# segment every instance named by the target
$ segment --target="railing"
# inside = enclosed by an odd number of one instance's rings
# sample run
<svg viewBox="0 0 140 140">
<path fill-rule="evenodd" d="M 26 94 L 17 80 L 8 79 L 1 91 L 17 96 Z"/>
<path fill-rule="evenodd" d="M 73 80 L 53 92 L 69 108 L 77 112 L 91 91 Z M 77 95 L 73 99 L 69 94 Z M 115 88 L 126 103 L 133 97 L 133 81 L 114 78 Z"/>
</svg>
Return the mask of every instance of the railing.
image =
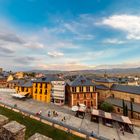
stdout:
<svg viewBox="0 0 140 140">
<path fill-rule="evenodd" d="M 91 133 L 87 131 L 84 129 L 79 129 L 77 128 L 64 123 L 64 122 L 59 121 L 51 118 L 40 115 L 39 116 L 32 112 L 26 110 L 19 107 L 15 107 L 15 105 L 7 104 L 9 103 L 3 103 L 1 100 L 0 102 L 1 106 L 3 105 L 5 107 L 11 108 L 13 111 L 13 109 L 17 110 L 21 113 L 26 114 L 30 117 L 32 116 L 37 117 L 40 121 L 43 120 L 47 121 L 53 124 L 54 127 L 55 124 L 63 127 L 68 129 L 68 132 L 70 132 L 70 130 L 75 131 L 79 133 L 84 134 L 87 138 L 90 137 L 96 138 L 100 140 L 109 140 L 109 139 L 98 135 L 94 133 L 94 135 L 93 133 L 91 137 Z"/>
<path fill-rule="evenodd" d="M 10 89 L 6 88 L 0 88 L 0 92 L 6 92 L 15 93 L 16 91 L 17 90 L 13 89 L 8 88 Z"/>
</svg>

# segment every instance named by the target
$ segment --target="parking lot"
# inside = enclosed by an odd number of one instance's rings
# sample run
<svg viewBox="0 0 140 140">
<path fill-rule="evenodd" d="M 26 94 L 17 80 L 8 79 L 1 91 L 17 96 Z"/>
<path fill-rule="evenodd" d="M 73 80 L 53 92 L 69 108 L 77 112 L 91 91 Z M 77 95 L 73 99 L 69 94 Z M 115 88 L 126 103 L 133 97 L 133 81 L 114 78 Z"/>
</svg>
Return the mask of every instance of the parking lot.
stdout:
<svg viewBox="0 0 140 140">
<path fill-rule="evenodd" d="M 93 132 L 92 131 L 98 135 L 108 138 L 112 140 L 115 138 L 115 140 L 127 140 L 129 139 L 134 140 L 138 140 L 140 139 L 139 135 L 140 133 L 140 129 L 139 127 L 135 127 L 134 130 L 134 134 L 129 133 L 125 132 L 125 135 L 122 135 L 122 134 L 117 127 L 114 126 L 113 128 L 109 127 L 106 126 L 101 123 L 95 123 L 90 121 L 90 114 L 86 114 L 84 119 L 82 119 L 75 117 L 75 112 L 72 112 L 71 109 L 66 106 L 63 106 L 63 107 L 55 105 L 51 103 L 49 104 L 41 102 L 36 101 L 32 99 L 27 99 L 24 101 L 12 98 L 11 93 L 7 92 L 0 92 L 0 98 L 1 102 L 10 104 L 11 105 L 17 104 L 18 107 L 24 109 L 33 113 L 36 113 L 40 111 L 42 112 L 41 115 L 44 116 L 48 117 L 48 112 L 51 112 L 51 116 L 50 117 L 56 120 L 61 121 L 63 120 L 63 123 L 73 126 L 79 129 L 84 129 L 89 132 Z M 53 116 L 53 111 L 56 111 L 58 115 L 59 116 Z M 65 117 L 65 120 L 62 119 Z"/>
</svg>

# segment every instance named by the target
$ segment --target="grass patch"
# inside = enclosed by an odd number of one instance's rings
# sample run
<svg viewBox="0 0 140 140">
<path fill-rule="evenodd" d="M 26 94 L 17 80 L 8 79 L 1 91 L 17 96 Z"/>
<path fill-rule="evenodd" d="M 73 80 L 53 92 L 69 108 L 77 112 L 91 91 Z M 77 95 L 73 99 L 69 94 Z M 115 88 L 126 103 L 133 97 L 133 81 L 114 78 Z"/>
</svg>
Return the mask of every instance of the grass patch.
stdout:
<svg viewBox="0 0 140 140">
<path fill-rule="evenodd" d="M 53 140 L 84 140 L 84 138 L 81 138 L 72 134 L 69 134 L 64 131 L 58 129 L 41 122 L 31 118 L 27 117 L 23 117 L 23 115 L 21 113 L 15 112 L 11 110 L 0 106 L 0 114 L 7 116 L 9 119 L 10 120 L 14 120 L 26 126 L 26 134 L 25 138 L 26 140 L 31 136 L 37 132 L 38 132 L 49 137 L 53 138 Z"/>
</svg>

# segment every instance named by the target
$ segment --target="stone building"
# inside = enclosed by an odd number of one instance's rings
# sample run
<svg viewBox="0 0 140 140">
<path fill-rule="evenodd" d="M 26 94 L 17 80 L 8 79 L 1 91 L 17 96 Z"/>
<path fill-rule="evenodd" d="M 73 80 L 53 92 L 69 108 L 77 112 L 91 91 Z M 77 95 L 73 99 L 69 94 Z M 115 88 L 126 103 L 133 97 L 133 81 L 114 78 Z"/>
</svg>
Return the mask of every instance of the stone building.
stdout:
<svg viewBox="0 0 140 140">
<path fill-rule="evenodd" d="M 23 125 L 15 121 L 13 121 L 9 122 L 9 120 L 6 116 L 0 115 L 0 140 L 25 140 L 25 135 L 26 127 Z M 30 140 L 53 140 L 53 139 L 43 135 L 39 133 L 35 133 L 34 135 L 27 139 Z"/>
<path fill-rule="evenodd" d="M 7 86 L 7 78 L 3 76 L 0 75 L 0 88 L 6 88 Z"/>
<path fill-rule="evenodd" d="M 100 82 L 96 81 L 94 82 L 98 85 L 96 85 L 96 90 L 98 93 L 98 101 L 99 105 L 104 101 L 111 103 L 114 107 L 114 112 L 123 115 L 122 112 L 123 114 L 122 100 L 124 100 L 128 107 L 128 116 L 131 117 L 131 110 L 130 105 L 132 101 L 133 105 L 133 117 L 137 119 L 140 119 L 140 110 L 139 112 L 140 104 L 140 86 L 136 86 L 126 85 L 116 84 L 115 82 L 111 81 L 108 79 L 107 79 L 102 82 L 100 79 Z"/>
<path fill-rule="evenodd" d="M 0 73 L 4 72 L 3 71 L 3 68 L 0 68 Z"/>
<path fill-rule="evenodd" d="M 88 107 L 92 107 L 97 108 L 98 104 L 98 95 L 96 91 L 95 84 L 90 80 L 89 80 L 83 76 L 78 76 L 75 80 L 69 83 L 68 84 L 67 88 L 68 94 L 68 102 L 69 106 L 73 106 L 81 104 L 85 104 Z"/>
</svg>

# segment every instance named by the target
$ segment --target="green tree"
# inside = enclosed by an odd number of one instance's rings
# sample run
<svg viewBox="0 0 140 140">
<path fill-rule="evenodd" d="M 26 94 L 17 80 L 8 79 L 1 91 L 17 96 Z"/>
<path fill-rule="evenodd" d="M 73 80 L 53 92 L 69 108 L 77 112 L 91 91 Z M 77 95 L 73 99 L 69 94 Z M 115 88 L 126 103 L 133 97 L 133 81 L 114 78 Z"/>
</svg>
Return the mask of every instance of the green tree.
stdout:
<svg viewBox="0 0 140 140">
<path fill-rule="evenodd" d="M 102 110 L 108 112 L 112 112 L 113 110 L 113 105 L 107 102 L 103 102 L 100 107 L 101 109 Z"/>
<path fill-rule="evenodd" d="M 126 109 L 124 99 L 122 101 L 123 113 L 124 117 L 126 113 Z"/>
<path fill-rule="evenodd" d="M 125 116 L 128 116 L 128 108 L 126 103 L 125 108 L 126 111 Z"/>
<path fill-rule="evenodd" d="M 131 102 L 130 104 L 131 108 L 130 106 L 131 110 L 131 118 L 133 118 L 133 102 Z"/>
</svg>

